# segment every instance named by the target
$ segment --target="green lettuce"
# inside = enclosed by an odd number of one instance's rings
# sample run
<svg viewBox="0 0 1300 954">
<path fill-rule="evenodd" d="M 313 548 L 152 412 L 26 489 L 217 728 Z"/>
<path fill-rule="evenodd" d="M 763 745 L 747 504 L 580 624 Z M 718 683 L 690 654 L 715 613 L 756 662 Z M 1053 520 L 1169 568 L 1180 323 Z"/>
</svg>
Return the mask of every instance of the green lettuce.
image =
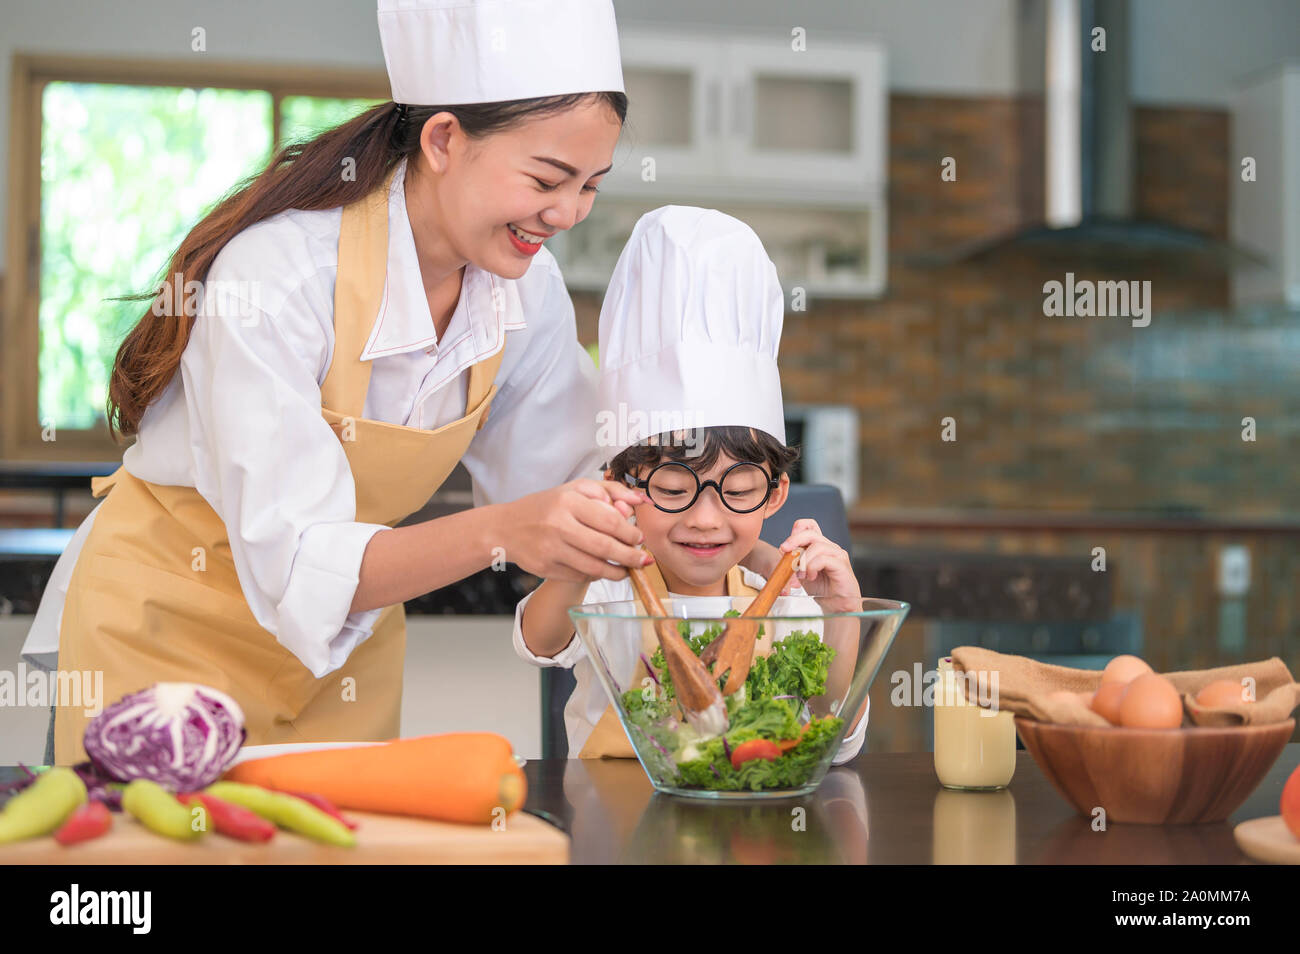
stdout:
<svg viewBox="0 0 1300 954">
<path fill-rule="evenodd" d="M 700 755 L 691 761 L 679 763 L 677 767 L 683 785 L 723 791 L 756 791 L 775 788 L 795 788 L 804 784 L 822 759 L 842 724 L 838 716 L 813 719 L 798 745 L 775 760 L 752 759 L 735 768 L 727 755 L 721 739 L 714 739 L 698 747 Z M 744 736 L 761 737 L 749 729 L 726 735 L 728 743 L 733 749 Z"/>
<path fill-rule="evenodd" d="M 835 650 L 822 642 L 816 632 L 796 631 L 774 645 L 772 654 L 767 657 L 755 657 L 746 681 L 749 699 L 788 695 L 804 700 L 824 693 L 831 663 Z"/>
<path fill-rule="evenodd" d="M 699 739 L 681 719 L 661 649 L 650 659 L 661 684 L 658 693 L 633 688 L 623 694 L 623 703 L 637 749 L 661 778 L 678 778 L 680 785 L 716 790 L 735 791 L 798 787 L 808 780 L 843 724 L 839 717 L 813 718 L 800 736 L 800 717 L 807 699 L 824 693 L 834 649 L 822 643 L 816 632 L 796 631 L 774 645 L 770 657 L 755 657 L 748 678 L 739 691 L 726 698 L 730 726 L 723 738 Z M 751 759 L 738 768 L 732 767 L 728 751 L 751 739 L 786 740 L 801 737 L 798 744 L 775 760 Z M 721 634 L 722 626 L 717 623 L 692 636 L 689 621 L 678 623 L 679 632 L 696 655 Z"/>
</svg>

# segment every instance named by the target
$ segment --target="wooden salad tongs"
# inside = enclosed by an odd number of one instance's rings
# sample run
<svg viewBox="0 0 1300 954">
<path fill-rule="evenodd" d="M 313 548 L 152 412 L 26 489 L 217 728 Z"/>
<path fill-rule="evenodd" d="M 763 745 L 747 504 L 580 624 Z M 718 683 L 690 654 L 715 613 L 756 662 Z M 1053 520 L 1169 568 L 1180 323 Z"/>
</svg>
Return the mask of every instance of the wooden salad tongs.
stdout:
<svg viewBox="0 0 1300 954">
<path fill-rule="evenodd" d="M 803 554 L 802 548 L 795 548 L 785 554 L 759 593 L 739 617 L 732 617 L 726 624 L 722 634 L 706 646 L 699 658 L 700 663 L 714 668 L 709 684 L 716 685 L 716 679 L 729 670 L 730 674 L 722 690 L 723 695 L 731 695 L 743 686 L 752 665 L 759 625 L 751 618 L 766 616 L 793 573 L 797 561 Z"/>
<path fill-rule="evenodd" d="M 654 626 L 674 688 L 675 694 L 688 723 L 705 737 L 719 735 L 729 727 L 726 707 L 716 681 L 697 655 L 692 651 L 678 632 L 673 619 L 661 618 L 669 616 L 640 566 L 627 566 L 627 571 L 637 596 L 649 614 L 660 618 L 655 620 Z M 628 522 L 635 524 L 635 514 L 628 516 Z"/>
<path fill-rule="evenodd" d="M 728 724 L 725 704 L 715 679 L 677 631 L 673 619 L 655 619 L 654 626 L 678 700 L 688 723 L 704 736 L 716 736 L 727 730 Z M 640 567 L 626 567 L 638 597 L 651 616 L 664 617 L 668 615 Z"/>
</svg>

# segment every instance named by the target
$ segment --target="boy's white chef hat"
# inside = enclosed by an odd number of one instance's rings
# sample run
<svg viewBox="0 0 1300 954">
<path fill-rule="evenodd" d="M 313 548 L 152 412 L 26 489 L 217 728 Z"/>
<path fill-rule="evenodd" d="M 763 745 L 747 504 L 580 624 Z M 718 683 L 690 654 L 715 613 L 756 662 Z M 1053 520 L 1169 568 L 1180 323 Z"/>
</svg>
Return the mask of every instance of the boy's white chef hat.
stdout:
<svg viewBox="0 0 1300 954">
<path fill-rule="evenodd" d="M 494 102 L 583 92 L 624 91 L 618 38 L 612 0 L 378 0 L 378 24 L 394 102 L 411 105 L 446 105 Z"/>
<path fill-rule="evenodd" d="M 636 442 L 665 431 L 697 427 L 752 426 L 785 443 L 784 415 L 777 357 L 783 322 L 784 295 L 774 266 L 752 228 L 737 219 L 714 209 L 669 205 L 641 216 L 618 260 L 601 308 L 599 323 L 600 401 L 598 405 L 597 441 L 609 459 Z"/>
</svg>

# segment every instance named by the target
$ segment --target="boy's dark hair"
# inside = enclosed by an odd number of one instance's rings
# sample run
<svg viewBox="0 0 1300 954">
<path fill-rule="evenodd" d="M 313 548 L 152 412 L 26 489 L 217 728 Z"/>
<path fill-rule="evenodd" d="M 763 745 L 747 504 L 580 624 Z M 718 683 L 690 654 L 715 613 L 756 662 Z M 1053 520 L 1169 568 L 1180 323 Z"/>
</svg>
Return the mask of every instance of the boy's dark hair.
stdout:
<svg viewBox="0 0 1300 954">
<path fill-rule="evenodd" d="M 616 455 L 608 465 L 613 480 L 622 482 L 627 474 L 635 474 L 642 468 L 651 468 L 667 460 L 686 463 L 701 474 L 713 467 L 722 453 L 737 461 L 747 461 L 763 464 L 774 478 L 779 478 L 800 458 L 800 450 L 783 444 L 767 433 L 755 428 L 740 426 L 717 426 L 664 432 L 646 439 Z"/>
</svg>

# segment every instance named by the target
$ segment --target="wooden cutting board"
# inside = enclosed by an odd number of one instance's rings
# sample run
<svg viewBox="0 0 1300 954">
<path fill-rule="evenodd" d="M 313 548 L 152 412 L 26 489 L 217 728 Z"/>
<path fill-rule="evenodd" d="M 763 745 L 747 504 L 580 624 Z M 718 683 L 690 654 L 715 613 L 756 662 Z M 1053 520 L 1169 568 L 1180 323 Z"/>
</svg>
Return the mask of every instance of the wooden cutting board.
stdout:
<svg viewBox="0 0 1300 954">
<path fill-rule="evenodd" d="M 533 815 L 517 812 L 505 820 L 505 830 L 388 815 L 348 812 L 344 813 L 358 822 L 356 847 L 348 849 L 323 844 L 280 830 L 267 844 L 249 844 L 210 832 L 193 843 L 179 843 L 148 830 L 132 817 L 115 812 L 113 829 L 101 838 L 69 847 L 59 846 L 51 836 L 0 846 L 0 864 L 42 865 L 209 864 L 568 864 L 570 847 L 567 835 Z"/>
<path fill-rule="evenodd" d="M 1300 841 L 1288 829 L 1280 815 L 1250 819 L 1237 825 L 1233 833 L 1238 846 L 1245 854 L 1258 861 L 1273 864 L 1300 865 Z"/>
</svg>

